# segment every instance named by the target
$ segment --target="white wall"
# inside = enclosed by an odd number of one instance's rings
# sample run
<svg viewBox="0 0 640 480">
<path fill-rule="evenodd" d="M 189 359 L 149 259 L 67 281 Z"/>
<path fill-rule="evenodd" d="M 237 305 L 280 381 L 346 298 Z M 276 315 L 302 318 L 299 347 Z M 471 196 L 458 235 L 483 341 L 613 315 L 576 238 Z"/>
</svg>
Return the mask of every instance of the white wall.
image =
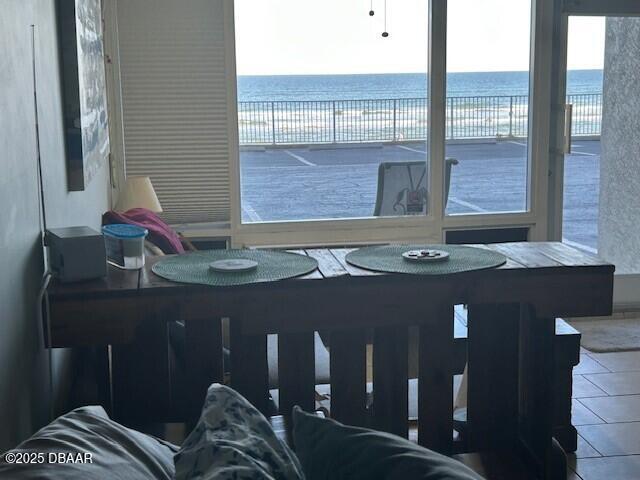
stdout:
<svg viewBox="0 0 640 480">
<path fill-rule="evenodd" d="M 48 421 L 47 358 L 42 341 L 42 329 L 36 320 L 35 299 L 43 269 L 40 235 L 31 59 L 31 40 L 30 25 L 35 24 L 41 148 L 46 195 L 46 205 L 49 226 L 87 225 L 99 227 L 101 214 L 109 205 L 108 167 L 104 166 L 84 192 L 68 192 L 66 185 L 61 102 L 55 27 L 54 0 L 3 0 L 0 18 L 0 427 L 0 452 L 8 449 Z M 55 358 L 56 384 L 62 383 L 66 352 L 57 352 Z"/>
<path fill-rule="evenodd" d="M 599 214 L 599 252 L 608 260 L 616 264 L 616 273 L 640 273 L 640 18 L 608 18 L 607 23 L 604 78 L 600 201 Z"/>
</svg>

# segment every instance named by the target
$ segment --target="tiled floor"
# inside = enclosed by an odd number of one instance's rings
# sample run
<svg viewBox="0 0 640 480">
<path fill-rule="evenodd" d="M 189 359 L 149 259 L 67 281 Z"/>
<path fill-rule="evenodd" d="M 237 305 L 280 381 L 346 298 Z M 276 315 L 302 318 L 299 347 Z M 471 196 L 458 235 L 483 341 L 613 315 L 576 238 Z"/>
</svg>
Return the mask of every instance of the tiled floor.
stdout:
<svg viewBox="0 0 640 480">
<path fill-rule="evenodd" d="M 578 367 L 574 369 L 573 422 L 579 432 L 579 444 L 577 452 L 569 458 L 570 471 L 569 480 L 640 480 L 640 352 L 593 353 L 581 348 L 581 361 Z"/>
</svg>

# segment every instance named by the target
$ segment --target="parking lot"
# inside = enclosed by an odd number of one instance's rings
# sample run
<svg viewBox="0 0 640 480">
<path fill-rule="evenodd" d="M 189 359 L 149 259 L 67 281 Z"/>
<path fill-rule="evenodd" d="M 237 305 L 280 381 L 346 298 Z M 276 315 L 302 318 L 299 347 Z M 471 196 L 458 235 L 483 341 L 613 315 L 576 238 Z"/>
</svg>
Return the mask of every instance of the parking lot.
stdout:
<svg viewBox="0 0 640 480">
<path fill-rule="evenodd" d="M 243 221 L 249 222 L 365 217 L 372 216 L 376 198 L 378 166 L 381 162 L 425 160 L 425 143 L 416 142 L 403 144 L 323 145 L 300 148 L 287 148 L 241 149 L 241 165 Z M 452 144 L 447 146 L 447 156 L 458 159 L 459 164 L 453 167 L 447 214 L 517 211 L 525 209 L 527 177 L 526 144 L 515 140 L 490 143 L 474 143 Z M 595 248 L 597 241 L 597 214 L 599 183 L 600 141 L 576 141 L 565 163 L 565 176 L 564 235 L 567 240 Z"/>
</svg>

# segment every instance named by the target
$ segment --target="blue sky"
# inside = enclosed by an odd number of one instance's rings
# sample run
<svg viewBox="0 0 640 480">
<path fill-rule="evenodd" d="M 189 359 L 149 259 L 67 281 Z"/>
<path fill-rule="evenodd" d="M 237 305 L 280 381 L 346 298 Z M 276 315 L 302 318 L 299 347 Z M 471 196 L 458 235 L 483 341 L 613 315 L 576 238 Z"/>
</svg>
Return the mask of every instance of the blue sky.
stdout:
<svg viewBox="0 0 640 480">
<path fill-rule="evenodd" d="M 393 73 L 426 72 L 428 0 L 387 0 L 387 26 L 390 36 L 382 39 L 384 0 L 372 0 L 376 16 L 369 17 L 370 0 L 235 0 L 237 67 L 239 75 Z M 448 70 L 452 72 L 527 70 L 529 57 L 530 0 L 448 0 Z M 604 20 L 599 18 L 572 18 L 570 22 L 569 69 L 602 68 L 604 49 Z"/>
</svg>

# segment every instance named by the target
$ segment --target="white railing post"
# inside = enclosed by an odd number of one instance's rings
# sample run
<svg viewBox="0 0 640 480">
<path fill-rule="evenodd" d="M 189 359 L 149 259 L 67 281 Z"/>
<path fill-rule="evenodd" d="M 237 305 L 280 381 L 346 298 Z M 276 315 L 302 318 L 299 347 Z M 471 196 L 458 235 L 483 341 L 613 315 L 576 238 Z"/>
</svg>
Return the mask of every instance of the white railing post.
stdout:
<svg viewBox="0 0 640 480">
<path fill-rule="evenodd" d="M 393 136 L 392 140 L 394 143 L 397 139 L 397 116 L 396 112 L 397 106 L 397 99 L 393 99 Z"/>
<path fill-rule="evenodd" d="M 272 127 L 272 141 L 273 145 L 276 145 L 276 138 L 275 117 L 275 102 L 272 101 L 271 104 Z"/>
<path fill-rule="evenodd" d="M 333 140 L 333 144 L 337 143 L 336 138 L 336 104 L 335 100 L 333 101 L 332 102 L 332 120 Z"/>
<path fill-rule="evenodd" d="M 449 104 L 449 108 L 450 114 L 449 112 L 450 122 L 450 139 L 454 139 L 455 135 L 454 134 L 454 127 L 455 123 L 454 114 L 454 104 L 453 97 L 449 97 L 445 100 L 447 100 Z"/>
<path fill-rule="evenodd" d="M 510 101 L 509 120 L 509 137 L 513 137 L 513 108 L 514 104 L 513 100 L 513 96 L 510 96 Z"/>
</svg>

